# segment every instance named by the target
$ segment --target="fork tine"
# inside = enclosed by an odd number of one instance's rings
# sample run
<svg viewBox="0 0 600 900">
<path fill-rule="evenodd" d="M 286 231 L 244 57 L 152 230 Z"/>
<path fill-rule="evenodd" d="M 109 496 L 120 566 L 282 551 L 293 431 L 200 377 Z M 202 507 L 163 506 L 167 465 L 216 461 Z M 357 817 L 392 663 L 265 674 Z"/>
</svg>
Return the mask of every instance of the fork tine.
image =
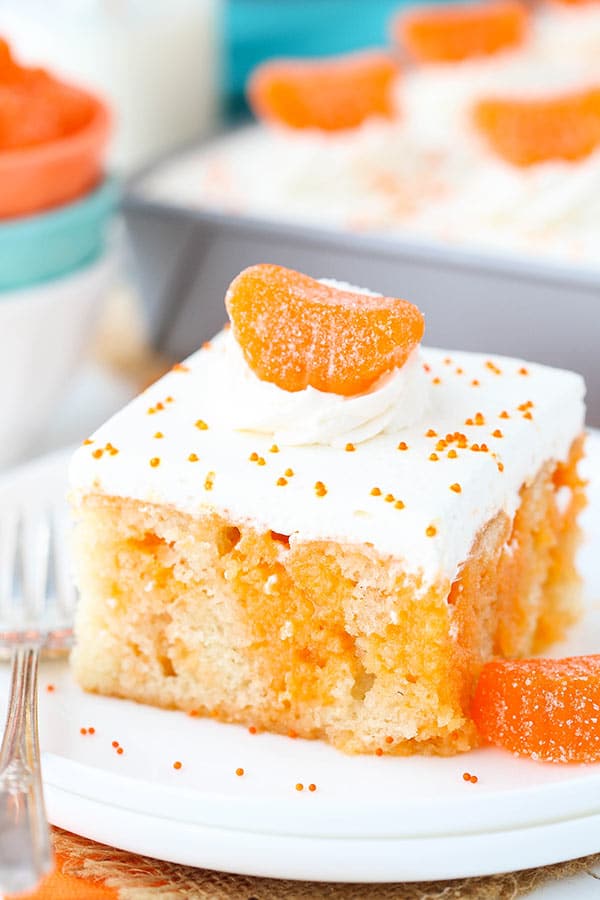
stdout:
<svg viewBox="0 0 600 900">
<path fill-rule="evenodd" d="M 42 619 L 45 607 L 49 544 L 49 529 L 47 515 L 28 509 L 23 516 L 19 542 L 18 553 L 22 575 L 22 601 L 25 618 L 39 626 Z"/>
<path fill-rule="evenodd" d="M 59 619 L 70 624 L 72 617 L 76 594 L 71 573 L 68 534 L 70 525 L 66 512 L 55 506 L 51 511 L 50 522 L 50 565 L 52 569 L 54 584 L 54 598 Z"/>
<path fill-rule="evenodd" d="M 13 509 L 0 517 L 0 621 L 4 629 L 5 623 L 9 623 L 12 617 L 12 608 L 15 585 L 16 552 L 17 542 L 17 517 Z"/>
</svg>

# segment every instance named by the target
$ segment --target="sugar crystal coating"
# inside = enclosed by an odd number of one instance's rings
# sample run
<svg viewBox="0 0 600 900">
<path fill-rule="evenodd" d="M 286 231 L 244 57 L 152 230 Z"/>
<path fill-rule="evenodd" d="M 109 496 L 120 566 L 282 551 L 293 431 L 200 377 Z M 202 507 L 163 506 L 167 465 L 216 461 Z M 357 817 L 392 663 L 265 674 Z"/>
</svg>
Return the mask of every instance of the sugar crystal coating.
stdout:
<svg viewBox="0 0 600 900">
<path fill-rule="evenodd" d="M 329 59 L 305 60 L 275 60 L 264 63 L 255 70 L 248 84 L 248 96 L 251 107 L 259 118 L 282 123 L 295 129 L 318 128 L 327 131 L 334 131 L 357 127 L 369 116 L 377 115 L 390 118 L 394 115 L 392 85 L 399 68 L 391 55 L 382 51 L 368 51 L 340 56 Z"/>
<path fill-rule="evenodd" d="M 514 165 L 526 166 L 550 160 L 579 160 L 591 154 L 600 144 L 600 87 L 550 98 L 536 99 L 511 99 L 493 98 L 479 100 L 474 109 L 475 123 L 497 154 Z"/>
<path fill-rule="evenodd" d="M 586 763 L 600 761 L 600 654 L 560 659 L 538 659 L 493 661 L 484 666 L 475 691 L 471 713 L 481 736 L 485 741 L 502 747 L 516 754 L 553 762 L 575 762 Z"/>
<path fill-rule="evenodd" d="M 525 7 L 515 0 L 497 0 L 483 4 L 467 3 L 418 8 L 398 16 L 392 27 L 395 38 L 406 47 L 412 56 L 420 61 L 453 62 L 479 56 L 491 55 L 505 48 L 520 44 L 524 37 L 527 25 L 528 13 Z"/>
<path fill-rule="evenodd" d="M 405 300 L 354 293 L 329 286 L 300 273 L 279 266 L 263 264 L 250 267 L 238 275 L 231 284 L 226 295 L 226 304 L 232 323 L 233 332 L 251 369 L 261 380 L 270 382 L 287 391 L 296 392 L 310 386 L 321 391 L 349 396 L 365 391 L 384 374 L 404 364 L 421 339 L 424 329 L 424 319 L 417 307 Z"/>
</svg>

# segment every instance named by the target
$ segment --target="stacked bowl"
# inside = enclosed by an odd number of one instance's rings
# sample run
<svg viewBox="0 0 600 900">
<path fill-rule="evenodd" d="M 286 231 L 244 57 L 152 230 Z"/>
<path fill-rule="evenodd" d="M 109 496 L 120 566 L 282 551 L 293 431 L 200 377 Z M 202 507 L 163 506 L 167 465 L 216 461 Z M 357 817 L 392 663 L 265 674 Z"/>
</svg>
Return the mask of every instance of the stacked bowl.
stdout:
<svg viewBox="0 0 600 900">
<path fill-rule="evenodd" d="M 103 163 L 110 130 L 110 114 L 105 104 L 90 93 L 60 82 L 42 69 L 24 68 L 15 61 L 7 44 L 0 39 L 0 378 L 3 400 L 0 416 L 0 466 L 15 460 L 32 445 L 59 406 L 60 400 L 89 337 L 103 296 L 109 289 L 114 269 L 114 253 L 110 247 L 110 228 L 119 195 L 114 181 L 104 173 Z"/>
</svg>

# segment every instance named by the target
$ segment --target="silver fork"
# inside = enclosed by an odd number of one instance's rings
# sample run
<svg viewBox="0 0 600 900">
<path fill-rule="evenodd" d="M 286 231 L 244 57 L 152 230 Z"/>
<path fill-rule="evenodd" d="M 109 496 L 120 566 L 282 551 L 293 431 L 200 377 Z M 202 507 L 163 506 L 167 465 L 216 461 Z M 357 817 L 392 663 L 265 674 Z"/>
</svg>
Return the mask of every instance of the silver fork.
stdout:
<svg viewBox="0 0 600 900">
<path fill-rule="evenodd" d="M 70 577 L 66 546 L 66 514 L 56 506 L 41 508 L 33 506 L 0 515 L 0 651 L 10 651 L 12 661 L 11 686 L 5 730 L 0 752 L 0 894 L 33 890 L 54 864 L 42 787 L 37 716 L 37 682 L 39 657 L 42 649 L 67 650 L 71 644 L 75 592 Z"/>
</svg>

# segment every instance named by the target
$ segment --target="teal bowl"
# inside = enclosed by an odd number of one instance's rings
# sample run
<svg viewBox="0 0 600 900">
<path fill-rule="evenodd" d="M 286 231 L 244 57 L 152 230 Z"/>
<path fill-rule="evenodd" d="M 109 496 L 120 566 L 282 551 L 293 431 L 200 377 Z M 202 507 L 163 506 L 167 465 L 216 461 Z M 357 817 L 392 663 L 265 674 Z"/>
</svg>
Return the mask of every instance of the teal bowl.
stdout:
<svg viewBox="0 0 600 900">
<path fill-rule="evenodd" d="M 42 213 L 0 223 L 0 292 L 13 290 L 51 280 L 71 273 L 99 258 L 105 249 L 110 223 L 119 203 L 120 195 L 118 184 L 114 178 L 108 176 L 95 190 L 76 202 Z"/>
</svg>

